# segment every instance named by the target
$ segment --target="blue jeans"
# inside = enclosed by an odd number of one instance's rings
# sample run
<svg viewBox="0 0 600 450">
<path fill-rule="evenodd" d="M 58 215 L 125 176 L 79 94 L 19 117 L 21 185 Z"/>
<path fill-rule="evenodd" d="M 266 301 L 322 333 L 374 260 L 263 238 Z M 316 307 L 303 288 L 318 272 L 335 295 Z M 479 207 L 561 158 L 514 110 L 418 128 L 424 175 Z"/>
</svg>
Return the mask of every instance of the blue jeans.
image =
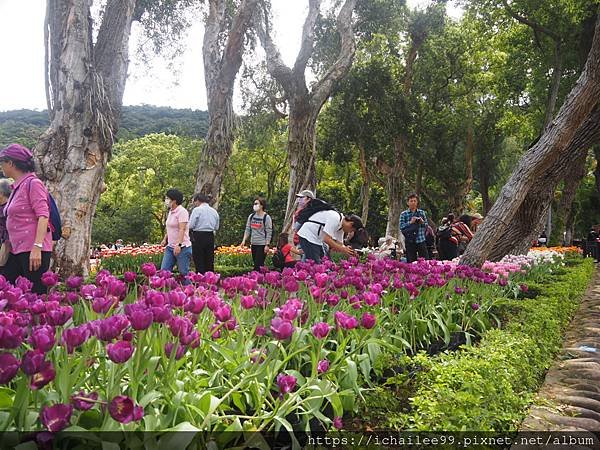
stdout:
<svg viewBox="0 0 600 450">
<path fill-rule="evenodd" d="M 299 245 L 303 251 L 302 261 L 311 260 L 315 261 L 316 263 L 320 263 L 322 258 L 324 254 L 323 246 L 321 245 L 314 244 L 302 237 L 300 237 Z"/>
<path fill-rule="evenodd" d="M 172 271 L 176 264 L 180 274 L 185 277 L 187 276 L 189 272 L 190 263 L 192 256 L 192 246 L 182 248 L 178 256 L 176 257 L 171 247 L 166 247 L 161 264 L 161 270 L 167 270 Z M 191 283 L 187 278 L 184 278 L 183 284 L 186 285 Z"/>
</svg>

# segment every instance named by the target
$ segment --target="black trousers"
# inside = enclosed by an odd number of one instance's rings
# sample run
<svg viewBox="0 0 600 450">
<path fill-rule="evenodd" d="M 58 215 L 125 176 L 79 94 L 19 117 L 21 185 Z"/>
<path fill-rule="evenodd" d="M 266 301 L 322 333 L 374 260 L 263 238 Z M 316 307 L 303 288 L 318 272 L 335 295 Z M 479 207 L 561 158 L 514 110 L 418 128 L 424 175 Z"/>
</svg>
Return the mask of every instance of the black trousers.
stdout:
<svg viewBox="0 0 600 450">
<path fill-rule="evenodd" d="M 33 284 L 32 292 L 39 294 L 47 293 L 47 287 L 42 284 L 41 279 L 42 274 L 49 270 L 51 256 L 51 252 L 43 251 L 41 253 L 41 258 L 42 258 L 40 267 L 34 271 L 29 271 L 29 264 L 30 252 L 25 252 L 17 254 L 10 253 L 3 274 L 7 280 L 13 284 L 20 275 L 30 280 Z"/>
<path fill-rule="evenodd" d="M 215 241 L 213 232 L 197 231 L 193 231 L 192 254 L 196 271 L 203 274 L 209 271 L 214 272 L 214 247 Z"/>
<path fill-rule="evenodd" d="M 259 272 L 260 267 L 264 266 L 266 257 L 264 249 L 265 249 L 265 245 L 251 245 L 252 258 L 254 263 L 254 270 Z"/>
<path fill-rule="evenodd" d="M 411 262 L 416 261 L 419 256 L 425 259 L 429 259 L 429 254 L 427 248 L 426 242 L 417 243 L 413 242 L 406 241 L 405 244 L 406 248 L 406 252 L 407 262 Z"/>
</svg>

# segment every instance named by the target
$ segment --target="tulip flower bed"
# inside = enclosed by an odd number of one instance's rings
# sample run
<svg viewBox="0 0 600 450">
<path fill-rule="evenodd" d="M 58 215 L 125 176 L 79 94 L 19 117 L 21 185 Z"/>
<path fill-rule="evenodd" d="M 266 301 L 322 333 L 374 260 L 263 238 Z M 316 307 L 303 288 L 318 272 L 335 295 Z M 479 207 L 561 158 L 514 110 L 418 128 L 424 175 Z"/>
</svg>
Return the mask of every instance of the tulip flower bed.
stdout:
<svg viewBox="0 0 600 450">
<path fill-rule="evenodd" d="M 190 275 L 191 285 L 183 286 L 168 272 L 158 271 L 153 264 L 142 264 L 141 275 L 126 271 L 121 279 L 101 270 L 92 284 L 84 285 L 81 278 L 71 277 L 63 285 L 53 273 L 44 274 L 43 280 L 51 289 L 46 299 L 30 293 L 31 284 L 21 277 L 13 288 L 0 275 L 0 348 L 0 385 L 0 430 L 98 430 L 107 431 L 130 430 L 149 431 L 178 429 L 211 431 L 282 430 L 340 427 L 342 415 L 354 413 L 364 390 L 382 375 L 381 361 L 429 348 L 433 344 L 448 344 L 458 335 L 467 342 L 499 324 L 493 315 L 494 303 L 523 279 L 527 270 L 522 264 L 499 263 L 482 270 L 435 261 L 423 261 L 413 264 L 370 258 L 362 264 L 355 259 L 319 264 L 298 264 L 296 268 L 221 279 L 218 274 Z M 557 264 L 534 260 L 533 265 Z"/>
</svg>

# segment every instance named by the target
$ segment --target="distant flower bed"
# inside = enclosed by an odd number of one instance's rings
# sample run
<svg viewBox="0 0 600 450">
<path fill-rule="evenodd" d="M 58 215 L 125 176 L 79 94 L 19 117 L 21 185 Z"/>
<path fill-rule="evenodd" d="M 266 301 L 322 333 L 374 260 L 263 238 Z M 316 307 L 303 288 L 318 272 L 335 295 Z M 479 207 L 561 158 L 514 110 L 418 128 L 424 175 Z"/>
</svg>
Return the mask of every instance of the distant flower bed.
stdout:
<svg viewBox="0 0 600 450">
<path fill-rule="evenodd" d="M 539 252 L 552 251 L 563 254 L 570 253 L 576 253 L 581 254 L 583 250 L 579 247 L 573 246 L 563 247 L 565 246 L 557 246 L 555 247 L 532 247 L 529 251 L 535 252 Z"/>
<path fill-rule="evenodd" d="M 219 274 L 190 274 L 191 286 L 181 286 L 173 276 L 149 263 L 141 265 L 141 275 L 126 271 L 121 278 L 100 270 L 93 284 L 84 285 L 82 278 L 72 277 L 61 284 L 54 273 L 44 273 L 43 282 L 51 288 L 46 299 L 31 293 L 31 284 L 21 277 L 14 288 L 0 276 L 0 293 L 4 310 L 0 312 L 0 367 L 2 430 L 162 430 L 174 429 L 219 431 L 305 429 L 313 418 L 325 429 L 342 426 L 341 416 L 355 411 L 363 390 L 382 373 L 378 362 L 383 355 L 413 354 L 437 341 L 447 344 L 459 332 L 467 342 L 498 323 L 492 312 L 495 300 L 515 287 L 526 289 L 524 282 L 533 266 L 549 267 L 561 261 L 527 257 L 529 266 L 521 262 L 487 263 L 484 270 L 436 261 L 422 261 L 412 264 L 370 257 L 363 264 L 356 259 L 318 264 L 299 263 L 296 268 L 220 279 Z"/>
</svg>

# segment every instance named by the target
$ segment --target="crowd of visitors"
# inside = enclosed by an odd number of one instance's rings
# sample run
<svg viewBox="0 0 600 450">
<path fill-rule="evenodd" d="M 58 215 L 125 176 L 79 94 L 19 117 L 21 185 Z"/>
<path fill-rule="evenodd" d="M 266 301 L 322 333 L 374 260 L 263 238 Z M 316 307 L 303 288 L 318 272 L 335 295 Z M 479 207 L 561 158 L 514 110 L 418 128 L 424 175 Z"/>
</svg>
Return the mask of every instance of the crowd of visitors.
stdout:
<svg viewBox="0 0 600 450">
<path fill-rule="evenodd" d="M 12 144 L 0 151 L 0 167 L 5 178 L 12 178 L 14 182 L 10 184 L 7 179 L 0 179 L 0 273 L 13 284 L 20 275 L 32 281 L 33 292 L 43 293 L 47 290 L 41 282 L 42 274 L 49 269 L 53 242 L 59 239 L 60 217 L 55 225 L 56 205 L 44 184 L 34 173 L 33 155 L 29 149 L 18 144 Z M 298 260 L 312 260 L 318 263 L 333 251 L 347 256 L 357 256 L 369 242 L 369 237 L 360 217 L 353 214 L 343 214 L 328 203 L 316 197 L 312 190 L 302 190 L 296 196 L 297 201 L 290 232 L 279 234 L 271 263 L 277 268 L 293 267 Z M 466 250 L 484 217 L 477 213 L 460 215 L 457 219 L 452 212 L 445 216 L 438 227 L 429 219 L 425 210 L 420 207 L 418 194 L 410 194 L 407 199 L 407 209 L 401 213 L 398 226 L 399 238 L 385 236 L 379 240 L 379 254 L 412 262 L 418 258 L 450 260 L 459 256 Z M 168 211 L 163 241 L 164 251 L 161 269 L 172 271 L 176 266 L 186 283 L 192 259 L 197 272 L 214 271 L 215 236 L 220 226 L 220 215 L 210 204 L 212 199 L 204 194 L 195 194 L 191 213 L 183 206 L 184 196 L 178 189 L 170 189 L 165 193 L 164 204 Z M 256 197 L 246 222 L 241 245 L 250 244 L 254 271 L 264 266 L 274 235 L 274 225 L 264 198 Z M 600 258 L 600 236 L 592 228 L 585 242 L 584 255 Z M 547 245 L 548 238 L 543 232 L 537 240 L 537 245 Z M 123 247 L 123 241 L 119 238 L 110 248 L 117 250 Z"/>
</svg>

